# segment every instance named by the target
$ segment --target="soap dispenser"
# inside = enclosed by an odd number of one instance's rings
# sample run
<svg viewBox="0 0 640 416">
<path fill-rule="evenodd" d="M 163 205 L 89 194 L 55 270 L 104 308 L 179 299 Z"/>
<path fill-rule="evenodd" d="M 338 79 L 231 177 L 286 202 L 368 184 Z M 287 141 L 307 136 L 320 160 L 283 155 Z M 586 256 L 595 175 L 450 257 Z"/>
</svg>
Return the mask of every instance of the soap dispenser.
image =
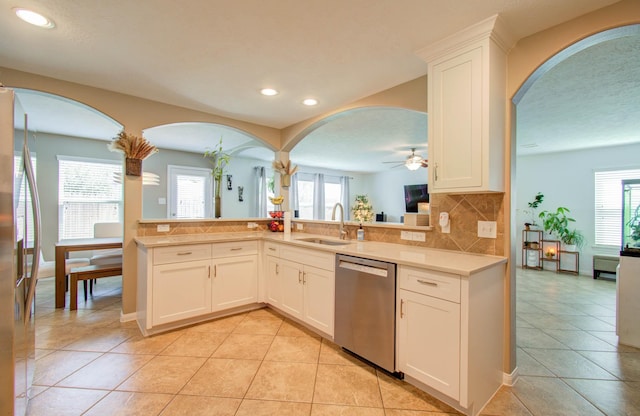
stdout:
<svg viewBox="0 0 640 416">
<path fill-rule="evenodd" d="M 357 240 L 359 241 L 363 241 L 364 239 L 364 229 L 362 228 L 362 224 L 360 224 L 359 228 L 357 231 Z"/>
</svg>

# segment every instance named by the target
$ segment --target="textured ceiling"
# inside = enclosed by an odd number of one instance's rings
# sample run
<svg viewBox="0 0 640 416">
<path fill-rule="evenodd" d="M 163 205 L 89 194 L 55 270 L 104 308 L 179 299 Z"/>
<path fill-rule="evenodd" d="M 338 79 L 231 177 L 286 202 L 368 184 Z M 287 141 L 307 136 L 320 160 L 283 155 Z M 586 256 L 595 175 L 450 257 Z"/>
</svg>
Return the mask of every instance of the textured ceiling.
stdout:
<svg viewBox="0 0 640 416">
<path fill-rule="evenodd" d="M 499 11 L 519 38 L 613 2 L 596 0 L 476 1 L 451 0 L 445 2 L 432 0 L 323 2 L 263 1 L 188 1 L 177 8 L 169 0 L 96 2 L 51 0 L 36 7 L 56 20 L 57 28 L 49 32 L 27 26 L 12 16 L 8 6 L 0 7 L 0 65 L 268 125 L 280 127 L 323 113 L 362 97 L 424 75 L 427 66 L 414 55 L 415 50 Z M 640 36 L 632 36 L 597 44 L 564 60 L 535 82 L 518 105 L 517 139 L 519 155 L 625 143 L 639 140 Z M 351 111 L 317 128 L 290 153 L 296 163 L 356 171 L 384 170 L 394 166 L 382 162 L 405 160 L 413 146 L 427 159 L 426 139 L 427 117 L 422 113 L 380 108 L 367 111 Z M 119 131 L 120 125 L 89 108 L 57 97 L 23 92 L 19 95 L 38 131 L 109 140 Z M 179 149 L 200 153 L 224 137 L 225 149 L 255 145 L 256 141 L 229 127 L 184 123 L 148 129 L 144 135 L 160 148 Z M 263 97 L 256 93 L 263 85 L 281 89 L 281 96 Z M 299 106 L 299 101 L 310 94 L 322 102 L 316 109 Z M 268 160 L 273 154 L 255 147 L 242 151 Z"/>
<path fill-rule="evenodd" d="M 120 0 L 98 1 L 76 0 L 19 0 L 0 5 L 0 65 L 11 68 L 266 125 L 282 128 L 426 74 L 426 63 L 415 55 L 415 51 L 495 14 L 500 14 L 518 39 L 610 4 L 617 0 L 329 0 L 191 0 L 179 2 L 172 0 Z M 30 7 L 49 16 L 57 24 L 53 30 L 45 30 L 28 25 L 16 18 L 11 10 L 13 6 Z M 264 97 L 257 93 L 263 87 L 274 87 L 282 92 L 277 97 Z M 318 98 L 320 104 L 312 109 L 299 103 L 307 96 Z"/>
</svg>

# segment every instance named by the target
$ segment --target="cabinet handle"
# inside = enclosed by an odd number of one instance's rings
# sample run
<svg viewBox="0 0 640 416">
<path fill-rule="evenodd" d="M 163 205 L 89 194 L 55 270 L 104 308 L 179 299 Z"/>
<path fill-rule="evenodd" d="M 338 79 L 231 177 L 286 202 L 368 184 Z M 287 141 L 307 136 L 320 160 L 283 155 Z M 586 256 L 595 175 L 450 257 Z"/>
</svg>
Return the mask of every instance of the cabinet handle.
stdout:
<svg viewBox="0 0 640 416">
<path fill-rule="evenodd" d="M 305 284 L 306 284 L 306 272 L 303 272 L 302 275 L 303 276 L 302 283 Z"/>
<path fill-rule="evenodd" d="M 417 281 L 422 284 L 431 286 L 436 287 L 438 286 L 438 283 L 429 281 L 422 280 L 418 279 Z"/>
<path fill-rule="evenodd" d="M 279 274 L 279 265 L 280 264 L 276 263 L 275 271 L 276 275 Z"/>
<path fill-rule="evenodd" d="M 276 251 L 276 249 L 272 247 L 269 247 L 268 250 L 272 251 Z"/>
<path fill-rule="evenodd" d="M 299 271 L 299 283 L 303 282 L 302 281 L 302 271 Z"/>
<path fill-rule="evenodd" d="M 231 248 L 230 251 L 239 251 L 243 249 L 241 247 L 237 247 L 235 248 Z"/>
<path fill-rule="evenodd" d="M 401 299 L 400 312 L 400 317 L 403 318 L 404 316 L 403 305 L 404 307 L 404 299 Z"/>
<path fill-rule="evenodd" d="M 211 276 L 211 266 L 208 266 L 208 277 L 210 280 Z"/>
<path fill-rule="evenodd" d="M 214 278 L 217 277 L 217 265 L 214 265 Z"/>
<path fill-rule="evenodd" d="M 178 252 L 177 255 L 179 256 L 190 255 L 193 253 L 190 251 L 186 252 Z"/>
<path fill-rule="evenodd" d="M 437 181 L 438 179 L 438 165 L 436 162 L 434 165 L 434 180 Z"/>
</svg>

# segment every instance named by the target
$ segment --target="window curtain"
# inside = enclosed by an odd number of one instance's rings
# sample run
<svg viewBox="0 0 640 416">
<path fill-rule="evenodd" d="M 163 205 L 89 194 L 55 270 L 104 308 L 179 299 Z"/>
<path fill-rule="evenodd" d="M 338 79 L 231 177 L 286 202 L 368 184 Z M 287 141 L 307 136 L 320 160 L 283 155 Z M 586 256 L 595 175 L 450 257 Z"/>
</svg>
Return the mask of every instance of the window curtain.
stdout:
<svg viewBox="0 0 640 416">
<path fill-rule="evenodd" d="M 344 221 L 350 220 L 350 199 L 349 180 L 349 176 L 341 176 L 340 179 L 341 190 L 340 201 L 344 209 Z"/>
<path fill-rule="evenodd" d="M 299 210 L 298 187 L 298 174 L 294 173 L 291 177 L 290 181 L 289 194 L 289 207 L 292 212 L 292 216 L 295 216 L 295 212 Z"/>
<path fill-rule="evenodd" d="M 313 218 L 316 220 L 324 220 L 325 214 L 325 208 L 324 185 L 324 174 L 314 174 L 314 187 L 313 210 Z"/>
<path fill-rule="evenodd" d="M 263 218 L 268 216 L 267 203 L 267 181 L 265 167 L 258 166 L 254 168 L 254 182 L 255 196 L 252 209 L 252 215 L 259 218 Z"/>
</svg>

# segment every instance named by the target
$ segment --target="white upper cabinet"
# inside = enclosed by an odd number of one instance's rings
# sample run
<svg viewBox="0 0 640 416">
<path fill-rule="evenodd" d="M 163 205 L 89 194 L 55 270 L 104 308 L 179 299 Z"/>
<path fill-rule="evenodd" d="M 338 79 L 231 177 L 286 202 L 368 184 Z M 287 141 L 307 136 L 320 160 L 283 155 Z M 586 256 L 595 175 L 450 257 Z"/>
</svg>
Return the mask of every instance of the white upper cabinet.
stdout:
<svg viewBox="0 0 640 416">
<path fill-rule="evenodd" d="M 428 62 L 428 98 L 429 192 L 434 193 L 459 193 L 504 192 L 505 142 L 506 81 L 506 52 L 510 45 L 498 18 L 495 16 L 418 52 L 419 56 Z"/>
</svg>

